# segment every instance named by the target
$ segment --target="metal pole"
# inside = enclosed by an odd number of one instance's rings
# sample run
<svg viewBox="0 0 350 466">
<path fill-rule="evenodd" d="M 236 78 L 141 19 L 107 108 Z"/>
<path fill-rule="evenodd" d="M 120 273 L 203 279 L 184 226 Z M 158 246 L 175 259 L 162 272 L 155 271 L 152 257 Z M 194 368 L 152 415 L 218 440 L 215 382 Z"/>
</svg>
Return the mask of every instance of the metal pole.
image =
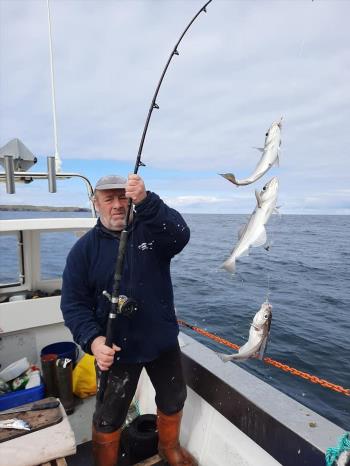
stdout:
<svg viewBox="0 0 350 466">
<path fill-rule="evenodd" d="M 6 179 L 6 190 L 8 194 L 14 194 L 15 192 L 14 168 L 14 161 L 13 156 L 4 156 L 4 164 Z"/>
<path fill-rule="evenodd" d="M 48 157 L 47 158 L 48 180 L 49 192 L 52 193 L 57 193 L 56 178 L 55 156 L 50 156 Z"/>
</svg>

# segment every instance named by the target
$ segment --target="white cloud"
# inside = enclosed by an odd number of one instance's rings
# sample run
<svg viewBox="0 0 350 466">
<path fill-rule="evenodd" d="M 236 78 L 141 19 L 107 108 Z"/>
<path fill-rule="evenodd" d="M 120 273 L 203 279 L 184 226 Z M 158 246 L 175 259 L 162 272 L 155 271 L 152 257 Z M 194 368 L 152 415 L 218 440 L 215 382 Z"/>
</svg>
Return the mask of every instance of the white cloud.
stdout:
<svg viewBox="0 0 350 466">
<path fill-rule="evenodd" d="M 347 19 L 350 15 L 350 3 L 342 1 L 256 2 L 215 0 L 209 7 L 207 15 L 201 14 L 179 46 L 180 55 L 173 59 L 157 99 L 161 110 L 153 112 L 143 151 L 143 158 L 149 167 L 167 172 L 168 196 L 207 196 L 208 178 L 213 188 L 209 196 L 224 197 L 229 187 L 220 188 L 217 172 L 232 171 L 243 177 L 252 171 L 259 156 L 251 147 L 263 145 L 265 131 L 280 115 L 284 116 L 281 168 L 275 173 L 280 177 L 281 193 L 290 209 L 301 210 L 305 205 L 304 199 L 310 196 L 310 180 L 317 197 L 327 183 L 328 192 L 344 189 L 348 186 L 350 133 L 347 128 L 350 117 L 350 36 Z M 149 105 L 157 82 L 171 50 L 189 20 L 202 5 L 202 0 L 156 2 L 150 1 L 127 2 L 68 0 L 63 2 L 51 1 L 52 25 L 55 70 L 59 148 L 63 162 L 72 159 L 127 160 L 133 166 Z M 37 156 L 53 154 L 53 142 L 46 1 L 0 0 L 0 147 L 13 137 L 19 137 Z M 181 185 L 182 192 L 172 192 L 170 169 L 189 173 L 193 182 Z M 337 195 L 340 210 L 349 198 Z M 239 190 L 230 191 L 238 200 Z M 293 190 L 298 186 L 298 196 Z"/>
<path fill-rule="evenodd" d="M 165 198 L 165 200 L 170 206 L 178 208 L 181 207 L 191 206 L 199 204 L 215 204 L 225 202 L 229 202 L 229 199 L 220 198 L 213 196 L 179 196 L 175 198 Z"/>
</svg>

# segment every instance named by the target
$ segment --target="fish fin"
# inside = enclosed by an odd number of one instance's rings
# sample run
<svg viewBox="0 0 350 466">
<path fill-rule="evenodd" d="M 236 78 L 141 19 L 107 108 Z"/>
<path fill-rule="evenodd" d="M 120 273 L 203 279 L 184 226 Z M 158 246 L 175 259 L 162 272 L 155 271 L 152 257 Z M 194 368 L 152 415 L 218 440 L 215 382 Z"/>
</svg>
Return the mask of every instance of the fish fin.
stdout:
<svg viewBox="0 0 350 466">
<path fill-rule="evenodd" d="M 237 181 L 235 177 L 232 173 L 226 173 L 222 174 L 218 174 L 223 177 L 232 183 L 236 185 L 238 185 Z"/>
<path fill-rule="evenodd" d="M 264 152 L 264 147 L 254 147 L 256 146 L 252 147 L 262 153 Z"/>
<path fill-rule="evenodd" d="M 267 238 L 265 226 L 264 228 L 263 226 L 259 235 L 256 239 L 252 244 L 253 247 L 256 247 L 261 246 L 267 243 Z"/>
<path fill-rule="evenodd" d="M 274 163 L 276 166 L 277 167 L 279 168 L 280 164 L 279 157 L 278 154 Z"/>
<path fill-rule="evenodd" d="M 238 231 L 238 239 L 242 239 L 241 238 L 246 230 L 247 229 L 247 225 L 249 224 L 244 224 L 243 226 L 242 224 Z"/>
<path fill-rule="evenodd" d="M 258 190 L 255 190 L 255 195 L 257 202 L 258 207 L 261 208 L 262 202 L 260 197 L 259 192 Z"/>
<path fill-rule="evenodd" d="M 273 241 L 269 241 L 271 242 L 267 242 L 264 246 L 264 249 L 267 251 L 269 251 L 271 248 L 273 244 Z"/>
<path fill-rule="evenodd" d="M 223 362 L 227 362 L 231 360 L 232 358 L 233 360 L 234 355 L 229 355 L 222 353 L 216 353 L 216 354 Z"/>
<path fill-rule="evenodd" d="M 278 210 L 282 207 L 280 206 L 276 206 L 273 211 L 273 213 L 277 214 L 280 218 L 282 215 L 280 211 Z"/>
</svg>

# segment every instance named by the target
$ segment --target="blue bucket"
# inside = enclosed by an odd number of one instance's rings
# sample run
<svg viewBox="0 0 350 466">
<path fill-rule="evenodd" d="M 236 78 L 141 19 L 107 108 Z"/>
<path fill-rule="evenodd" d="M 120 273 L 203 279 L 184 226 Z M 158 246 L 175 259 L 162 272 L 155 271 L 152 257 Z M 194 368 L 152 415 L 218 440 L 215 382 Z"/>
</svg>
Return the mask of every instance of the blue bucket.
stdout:
<svg viewBox="0 0 350 466">
<path fill-rule="evenodd" d="M 55 354 L 59 358 L 68 358 L 72 360 L 74 366 L 78 358 L 79 353 L 79 349 L 77 345 L 73 342 L 68 341 L 66 342 L 58 342 L 45 346 L 41 351 L 41 356 L 49 354 Z"/>
</svg>

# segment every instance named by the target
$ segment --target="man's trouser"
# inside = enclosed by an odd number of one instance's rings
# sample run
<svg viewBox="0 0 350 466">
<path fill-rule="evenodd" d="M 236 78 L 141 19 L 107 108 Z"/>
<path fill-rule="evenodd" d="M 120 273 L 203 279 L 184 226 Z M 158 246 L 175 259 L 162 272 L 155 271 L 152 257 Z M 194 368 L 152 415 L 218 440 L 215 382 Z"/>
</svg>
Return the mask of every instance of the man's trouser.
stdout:
<svg viewBox="0 0 350 466">
<path fill-rule="evenodd" d="M 131 402 L 135 393 L 142 368 L 145 367 L 156 393 L 155 401 L 158 409 L 163 413 L 167 415 L 171 415 L 182 410 L 187 396 L 186 386 L 183 375 L 181 360 L 181 352 L 178 344 L 175 348 L 162 354 L 159 358 L 150 362 L 142 363 L 123 364 L 115 361 L 110 370 L 109 375 L 109 381 L 104 395 L 104 399 L 102 407 L 97 400 L 96 409 L 93 418 L 93 424 L 96 431 L 103 432 L 112 432 L 118 430 L 124 423 Z M 97 378 L 101 373 L 97 367 Z"/>
</svg>

